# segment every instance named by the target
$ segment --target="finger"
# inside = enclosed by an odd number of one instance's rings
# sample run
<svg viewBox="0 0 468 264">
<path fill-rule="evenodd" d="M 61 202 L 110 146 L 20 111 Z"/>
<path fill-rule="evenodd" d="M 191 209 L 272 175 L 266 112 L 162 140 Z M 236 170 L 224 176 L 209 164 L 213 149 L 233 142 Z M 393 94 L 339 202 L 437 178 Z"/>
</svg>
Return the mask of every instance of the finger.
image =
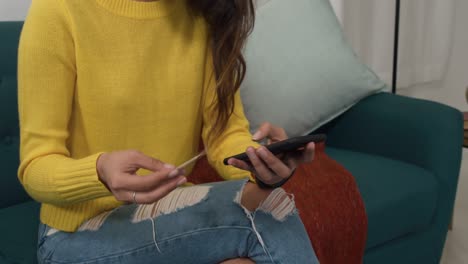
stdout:
<svg viewBox="0 0 468 264">
<path fill-rule="evenodd" d="M 307 145 L 304 151 L 303 152 L 302 162 L 307 163 L 312 162 L 314 158 L 315 152 L 315 143 L 312 142 L 308 144 Z"/>
<path fill-rule="evenodd" d="M 138 203 L 149 204 L 149 203 L 153 203 L 161 199 L 177 188 L 181 185 L 187 182 L 187 179 L 183 176 L 179 176 L 174 178 L 173 178 L 168 181 L 164 184 L 159 186 L 155 189 L 152 191 L 144 193 L 138 193 L 137 199 L 136 199 Z"/>
<path fill-rule="evenodd" d="M 184 175 L 184 170 L 175 169 L 173 168 L 164 167 L 158 171 L 145 176 L 141 176 L 134 174 L 123 174 L 118 177 L 113 178 L 108 185 L 113 190 L 129 190 L 143 192 L 151 190 L 162 184 L 167 180 L 179 176 Z"/>
<path fill-rule="evenodd" d="M 280 127 L 272 125 L 272 124 L 268 122 L 263 122 L 253 137 L 254 140 L 259 140 L 263 139 L 267 136 L 273 142 L 287 139 L 288 137 L 284 129 Z"/>
<path fill-rule="evenodd" d="M 238 159 L 232 158 L 231 157 L 228 161 L 228 164 L 237 168 L 248 171 L 253 172 L 253 168 L 246 162 Z"/>
<path fill-rule="evenodd" d="M 268 122 L 263 122 L 252 137 L 252 139 L 256 141 L 260 141 L 269 136 L 271 129 L 271 124 Z"/>
<path fill-rule="evenodd" d="M 269 168 L 267 167 L 256 153 L 255 149 L 251 147 L 249 147 L 246 151 L 247 154 L 250 160 L 255 171 L 257 176 L 267 183 L 271 182 L 274 180 L 275 176 Z"/>
<path fill-rule="evenodd" d="M 264 147 L 260 147 L 256 151 L 258 155 L 271 170 L 277 175 L 282 178 L 286 178 L 290 176 L 291 172 L 292 169 L 288 167 L 283 161 L 271 153 L 268 149 Z"/>
<path fill-rule="evenodd" d="M 138 151 L 130 151 L 129 154 L 129 162 L 134 166 L 140 168 L 146 169 L 150 171 L 158 171 L 166 164 L 161 161 L 146 155 Z"/>
</svg>

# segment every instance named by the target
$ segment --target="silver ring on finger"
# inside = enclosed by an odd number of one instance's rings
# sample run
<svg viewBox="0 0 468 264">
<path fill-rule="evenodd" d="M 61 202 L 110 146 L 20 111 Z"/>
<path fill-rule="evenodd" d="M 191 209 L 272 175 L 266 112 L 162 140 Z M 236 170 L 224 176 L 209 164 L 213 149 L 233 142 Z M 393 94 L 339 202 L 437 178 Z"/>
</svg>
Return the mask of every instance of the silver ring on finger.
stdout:
<svg viewBox="0 0 468 264">
<path fill-rule="evenodd" d="M 138 203 L 136 199 L 136 192 L 134 191 L 132 195 L 133 201 L 135 204 L 139 204 Z"/>
</svg>

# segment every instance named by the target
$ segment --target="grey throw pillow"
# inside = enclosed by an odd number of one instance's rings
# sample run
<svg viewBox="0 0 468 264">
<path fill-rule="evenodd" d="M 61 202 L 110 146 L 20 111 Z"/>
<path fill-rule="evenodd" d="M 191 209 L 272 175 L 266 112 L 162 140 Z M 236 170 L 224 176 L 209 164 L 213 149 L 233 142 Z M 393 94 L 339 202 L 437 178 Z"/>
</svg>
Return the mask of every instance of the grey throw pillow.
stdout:
<svg viewBox="0 0 468 264">
<path fill-rule="evenodd" d="M 284 127 L 289 136 L 297 136 L 306 134 L 339 115 L 363 98 L 383 90 L 385 85 L 368 67 L 360 62 L 344 38 L 340 25 L 328 0 L 270 0 L 258 5 L 255 28 L 249 39 L 244 53 L 247 61 L 247 76 L 241 88 L 241 92 L 245 113 L 251 124 L 251 130 L 255 131 L 264 120 Z"/>
</svg>

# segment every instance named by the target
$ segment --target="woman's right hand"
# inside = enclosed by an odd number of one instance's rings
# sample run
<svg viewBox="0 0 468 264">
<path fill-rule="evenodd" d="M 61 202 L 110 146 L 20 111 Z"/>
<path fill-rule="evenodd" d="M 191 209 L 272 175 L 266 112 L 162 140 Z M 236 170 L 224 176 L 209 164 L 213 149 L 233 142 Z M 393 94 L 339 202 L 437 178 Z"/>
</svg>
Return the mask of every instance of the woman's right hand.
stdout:
<svg viewBox="0 0 468 264">
<path fill-rule="evenodd" d="M 188 180 L 184 177 L 185 171 L 177 169 L 175 166 L 161 162 L 161 161 L 134 150 L 127 150 L 105 153 L 101 154 L 97 161 L 97 170 L 100 181 L 104 183 L 107 187 L 119 201 L 142 204 L 154 203 L 168 194 L 179 186 L 185 183 Z M 150 175 L 140 176 L 135 173 L 140 169 L 145 169 L 151 171 Z"/>
</svg>

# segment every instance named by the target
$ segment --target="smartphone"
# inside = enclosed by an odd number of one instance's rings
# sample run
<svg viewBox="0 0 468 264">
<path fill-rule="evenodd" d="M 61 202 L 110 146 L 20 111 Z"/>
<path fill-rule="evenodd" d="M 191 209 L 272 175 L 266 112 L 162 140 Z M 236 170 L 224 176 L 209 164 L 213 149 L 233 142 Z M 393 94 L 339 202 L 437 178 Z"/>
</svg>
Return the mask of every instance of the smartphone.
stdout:
<svg viewBox="0 0 468 264">
<path fill-rule="evenodd" d="M 275 155 L 299 150 L 305 147 L 308 143 L 313 142 L 317 143 L 324 142 L 327 138 L 325 134 L 315 134 L 311 135 L 290 138 L 282 141 L 276 142 L 272 144 L 265 146 L 267 149 Z M 227 161 L 231 158 L 235 158 L 250 163 L 250 161 L 247 154 L 244 152 L 224 159 L 223 161 L 225 165 L 229 165 Z"/>
</svg>

